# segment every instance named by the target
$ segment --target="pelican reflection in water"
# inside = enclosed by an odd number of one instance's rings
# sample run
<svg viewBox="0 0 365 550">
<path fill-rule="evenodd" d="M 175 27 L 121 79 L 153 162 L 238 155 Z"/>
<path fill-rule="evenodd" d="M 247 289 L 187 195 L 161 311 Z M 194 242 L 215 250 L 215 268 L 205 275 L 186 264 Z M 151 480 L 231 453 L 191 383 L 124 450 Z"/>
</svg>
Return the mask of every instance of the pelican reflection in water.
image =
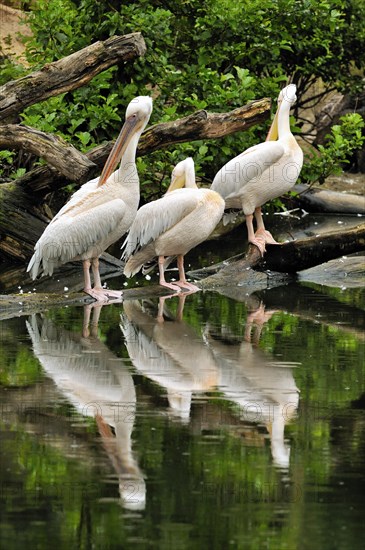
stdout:
<svg viewBox="0 0 365 550">
<path fill-rule="evenodd" d="M 248 316 L 246 338 L 243 342 L 233 341 L 214 334 L 213 328 L 207 327 L 203 336 L 199 336 L 197 332 L 182 319 L 183 308 L 186 296 L 180 296 L 178 313 L 175 319 L 168 312 L 165 305 L 165 299 L 160 299 L 158 316 L 151 314 L 151 308 L 136 301 L 125 301 L 121 325 L 129 355 L 137 371 L 157 383 L 166 390 L 171 410 L 183 420 L 189 421 L 192 396 L 206 392 L 218 391 L 220 399 L 226 400 L 239 406 L 239 414 L 242 421 L 265 425 L 270 435 L 272 456 L 275 465 L 282 468 L 288 468 L 290 451 L 284 440 L 285 425 L 295 416 L 298 405 L 298 392 L 292 373 L 292 364 L 279 363 L 251 342 L 251 333 L 253 329 L 255 342 L 261 330 L 262 324 L 268 320 L 271 314 L 264 312 L 262 307 Z"/>
<path fill-rule="evenodd" d="M 280 468 L 289 468 L 290 448 L 285 442 L 285 425 L 295 417 L 298 409 L 299 395 L 291 369 L 299 364 L 277 361 L 265 352 L 257 347 L 263 323 L 267 322 L 273 313 L 266 312 L 262 303 L 257 310 L 248 315 L 244 340 L 240 341 L 233 337 L 217 335 L 213 329 L 207 326 L 205 333 L 205 338 L 214 355 L 221 372 L 221 380 L 220 389 L 223 393 L 225 398 L 239 406 L 241 420 L 265 425 L 269 433 L 273 463 Z"/>
<path fill-rule="evenodd" d="M 189 421 L 192 393 L 200 393 L 216 389 L 219 382 L 219 373 L 212 353 L 192 327 L 181 319 L 186 296 L 182 294 L 179 298 L 179 306 L 176 318 L 167 310 L 165 302 L 166 298 L 160 298 L 157 318 L 151 310 L 151 303 L 145 302 L 143 306 L 137 301 L 124 301 L 124 312 L 121 316 L 121 327 L 129 355 L 136 369 L 142 374 L 166 389 L 170 410 L 183 421 Z"/>
<path fill-rule="evenodd" d="M 136 410 L 136 394 L 133 379 L 122 359 L 118 358 L 99 339 L 97 334 L 101 305 L 94 307 L 94 313 L 90 329 L 90 317 L 92 306 L 85 306 L 83 332 L 82 334 L 71 332 L 59 327 L 51 320 L 34 314 L 27 322 L 28 331 L 32 341 L 34 353 L 49 377 L 52 378 L 58 389 L 77 410 L 81 415 L 94 417 L 105 449 L 118 477 L 121 500 L 124 507 L 131 510 L 141 510 L 145 508 L 146 491 L 144 478 L 133 455 L 132 448 L 132 433 Z"/>
</svg>

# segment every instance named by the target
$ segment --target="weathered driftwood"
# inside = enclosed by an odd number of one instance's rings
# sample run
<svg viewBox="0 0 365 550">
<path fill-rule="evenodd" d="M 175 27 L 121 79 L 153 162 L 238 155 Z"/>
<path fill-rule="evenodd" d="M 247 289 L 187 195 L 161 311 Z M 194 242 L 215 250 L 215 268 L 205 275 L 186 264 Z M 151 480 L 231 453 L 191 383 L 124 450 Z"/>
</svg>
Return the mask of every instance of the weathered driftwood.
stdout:
<svg viewBox="0 0 365 550">
<path fill-rule="evenodd" d="M 74 147 L 57 136 L 34 129 L 28 126 L 15 124 L 7 124 L 0 127 L 0 149 L 20 149 L 42 158 L 59 171 L 69 180 L 83 182 L 87 181 L 89 174 L 96 169 L 96 165 Z"/>
<path fill-rule="evenodd" d="M 358 214 L 365 215 L 365 195 L 347 194 L 329 190 L 312 187 L 305 185 L 296 185 L 292 190 L 298 193 L 294 198 L 291 198 L 291 202 L 309 212 L 341 213 L 348 214 Z"/>
<path fill-rule="evenodd" d="M 289 278 L 298 272 L 323 263 L 338 257 L 360 251 L 365 250 L 365 223 L 356 227 L 340 232 L 335 232 L 296 241 L 289 242 L 278 245 L 267 245 L 267 250 L 263 258 L 256 246 L 250 244 L 246 255 L 240 255 L 210 267 L 188 273 L 192 277 L 202 279 L 198 285 L 205 289 L 212 289 L 224 286 L 247 285 L 259 285 L 266 281 L 270 285 L 270 278 L 273 285 L 276 280 L 283 281 L 283 275 L 275 274 L 288 274 Z"/>
<path fill-rule="evenodd" d="M 182 142 L 192 141 L 202 139 L 209 139 L 220 138 L 238 131 L 243 131 L 258 123 L 262 122 L 268 118 L 271 103 L 269 99 L 266 98 L 250 102 L 246 105 L 238 108 L 226 113 L 209 113 L 205 110 L 201 110 L 188 116 L 172 122 L 163 123 L 153 126 L 145 131 L 139 144 L 138 150 L 140 154 L 145 154 L 167 146 Z"/>
<path fill-rule="evenodd" d="M 121 61 L 127 61 L 143 55 L 147 49 L 141 33 L 133 33 L 122 36 L 114 36 L 104 41 L 99 41 L 55 62 L 46 64 L 42 69 L 14 81 L 10 81 L 0 87 L 0 120 L 7 122 L 13 122 L 19 113 L 29 106 L 53 96 L 73 90 L 86 84 L 95 76 L 104 70 Z"/>
<path fill-rule="evenodd" d="M 365 280 L 365 255 L 350 255 L 337 258 L 323 264 L 301 271 L 298 275 L 298 280 L 302 282 L 309 282 L 319 284 L 323 286 L 336 287 L 344 289 L 347 288 L 363 288 Z"/>
<path fill-rule="evenodd" d="M 8 183 L 0 185 L 0 258 L 10 258 L 14 261 L 23 262 L 30 258 L 36 241 L 46 226 L 46 220 L 42 218 L 42 214 L 37 210 L 34 198 L 14 183 Z"/>
</svg>

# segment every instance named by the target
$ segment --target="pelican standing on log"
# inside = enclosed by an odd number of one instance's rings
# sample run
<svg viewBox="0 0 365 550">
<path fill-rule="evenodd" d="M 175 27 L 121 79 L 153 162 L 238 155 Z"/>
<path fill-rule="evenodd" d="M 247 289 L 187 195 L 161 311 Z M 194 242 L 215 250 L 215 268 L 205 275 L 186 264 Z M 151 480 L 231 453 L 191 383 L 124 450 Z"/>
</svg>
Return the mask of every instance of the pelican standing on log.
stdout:
<svg viewBox="0 0 365 550">
<path fill-rule="evenodd" d="M 82 260 L 84 276 L 84 291 L 100 302 L 106 302 L 111 297 L 118 298 L 122 296 L 122 291 L 112 291 L 102 288 L 99 269 L 99 256 L 113 243 L 126 233 L 134 220 L 138 207 L 140 195 L 138 175 L 135 162 L 136 149 L 140 136 L 147 124 L 152 111 L 152 98 L 145 96 L 139 96 L 132 100 L 127 107 L 125 122 L 112 150 L 99 177 L 88 182 L 72 195 L 70 199 L 51 221 L 35 246 L 35 252 L 30 261 L 27 270 L 35 280 L 40 270 L 45 275 L 51 275 L 56 267 L 74 260 Z M 90 265 L 94 276 L 94 287 L 91 286 Z M 119 170 L 114 170 L 120 162 Z"/>
<path fill-rule="evenodd" d="M 225 200 L 226 208 L 241 208 L 245 214 L 248 233 L 248 241 L 257 245 L 262 255 L 265 250 L 265 243 L 277 244 L 269 232 L 265 230 L 261 210 L 261 206 L 265 203 L 284 194 L 293 187 L 299 175 L 303 162 L 303 153 L 291 131 L 289 117 L 291 107 L 296 101 L 296 88 L 295 84 L 290 84 L 281 91 L 278 97 L 278 107 L 266 141 L 248 149 L 228 162 L 215 176 L 211 188 L 219 193 Z M 255 216 L 257 224 L 256 235 L 253 228 L 253 216 Z"/>
<path fill-rule="evenodd" d="M 129 277 L 135 274 L 148 262 L 158 256 L 159 274 L 159 285 L 178 291 L 184 288 L 195 291 L 198 287 L 186 281 L 184 269 L 184 257 L 187 252 L 208 238 L 222 217 L 224 210 L 224 201 L 218 193 L 209 189 L 199 189 L 196 184 L 195 177 L 194 163 L 192 158 L 187 158 L 176 165 L 172 173 L 171 183 L 165 195 L 161 198 L 142 206 L 138 211 L 124 245 L 125 249 L 123 256 L 127 261 L 124 270 L 124 274 Z M 172 283 L 165 282 L 164 269 L 165 256 L 176 256 L 179 273 L 179 281 Z"/>
</svg>

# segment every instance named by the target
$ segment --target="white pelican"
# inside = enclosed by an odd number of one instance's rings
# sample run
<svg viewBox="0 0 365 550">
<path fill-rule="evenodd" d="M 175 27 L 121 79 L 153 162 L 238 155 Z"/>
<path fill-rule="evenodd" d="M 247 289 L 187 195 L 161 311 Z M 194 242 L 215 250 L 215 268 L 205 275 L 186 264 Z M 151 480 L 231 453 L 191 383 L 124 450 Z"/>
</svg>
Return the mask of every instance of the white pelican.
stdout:
<svg viewBox="0 0 365 550">
<path fill-rule="evenodd" d="M 42 262 L 43 275 L 51 275 L 56 267 L 65 263 L 76 260 L 83 260 L 84 282 L 84 291 L 100 302 L 108 301 L 108 297 L 120 297 L 122 293 L 103 289 L 101 283 L 99 269 L 99 255 L 127 231 L 131 225 L 137 212 L 139 201 L 139 181 L 135 163 L 136 148 L 141 134 L 148 122 L 152 111 L 152 98 L 145 96 L 139 96 L 130 102 L 126 111 L 126 120 L 102 171 L 101 176 L 86 183 L 75 193 L 49 224 L 35 246 L 35 252 L 30 261 L 27 269 L 34 280 L 37 276 Z M 91 285 L 90 266 L 92 267 L 94 279 L 94 289 Z M 120 168 L 114 171 L 120 161 Z"/>
<path fill-rule="evenodd" d="M 263 255 L 265 249 L 265 243 L 277 244 L 269 232 L 265 230 L 261 212 L 261 206 L 268 201 L 278 197 L 290 190 L 298 178 L 303 162 L 303 153 L 291 132 L 289 118 L 290 109 L 296 100 L 296 88 L 295 84 L 290 84 L 281 91 L 278 97 L 278 107 L 266 141 L 248 149 L 228 162 L 215 176 L 211 188 L 220 193 L 225 200 L 227 208 L 242 208 L 245 215 L 248 234 L 248 241 L 258 246 Z M 256 235 L 253 228 L 253 215 L 255 215 L 257 226 Z"/>
<path fill-rule="evenodd" d="M 123 272 L 128 278 L 138 272 L 144 264 L 150 261 L 157 256 L 159 267 L 159 285 L 179 291 L 183 288 L 198 290 L 196 286 L 186 281 L 184 269 L 184 255 L 193 248 L 208 238 L 223 215 L 224 207 L 224 200 L 214 191 L 207 189 L 199 189 L 196 184 L 195 177 L 194 163 L 192 158 L 187 158 L 176 165 L 172 173 L 171 183 L 165 195 L 161 198 L 141 207 L 138 211 L 124 245 L 125 249 L 123 256 L 127 261 Z M 165 256 L 176 256 L 179 273 L 179 281 L 173 284 L 166 282 L 164 274 L 164 266 Z"/>
</svg>

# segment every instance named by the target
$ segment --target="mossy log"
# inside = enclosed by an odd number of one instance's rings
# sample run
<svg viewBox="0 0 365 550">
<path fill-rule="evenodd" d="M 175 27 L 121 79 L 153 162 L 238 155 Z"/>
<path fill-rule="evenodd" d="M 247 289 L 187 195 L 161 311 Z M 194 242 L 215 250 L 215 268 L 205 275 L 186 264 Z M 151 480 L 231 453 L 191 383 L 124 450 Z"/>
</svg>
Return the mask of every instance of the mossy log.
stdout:
<svg viewBox="0 0 365 550">
<path fill-rule="evenodd" d="M 215 289 L 219 287 L 245 285 L 261 286 L 265 282 L 269 285 L 277 284 L 292 279 L 295 274 L 301 271 L 339 257 L 353 253 L 365 250 L 365 222 L 356 227 L 340 232 L 334 232 L 299 240 L 276 245 L 267 245 L 265 254 L 263 258 L 255 245 L 250 244 L 247 253 L 240 255 L 204 269 L 188 272 L 191 277 L 200 279 L 199 286 L 204 289 Z"/>
</svg>

